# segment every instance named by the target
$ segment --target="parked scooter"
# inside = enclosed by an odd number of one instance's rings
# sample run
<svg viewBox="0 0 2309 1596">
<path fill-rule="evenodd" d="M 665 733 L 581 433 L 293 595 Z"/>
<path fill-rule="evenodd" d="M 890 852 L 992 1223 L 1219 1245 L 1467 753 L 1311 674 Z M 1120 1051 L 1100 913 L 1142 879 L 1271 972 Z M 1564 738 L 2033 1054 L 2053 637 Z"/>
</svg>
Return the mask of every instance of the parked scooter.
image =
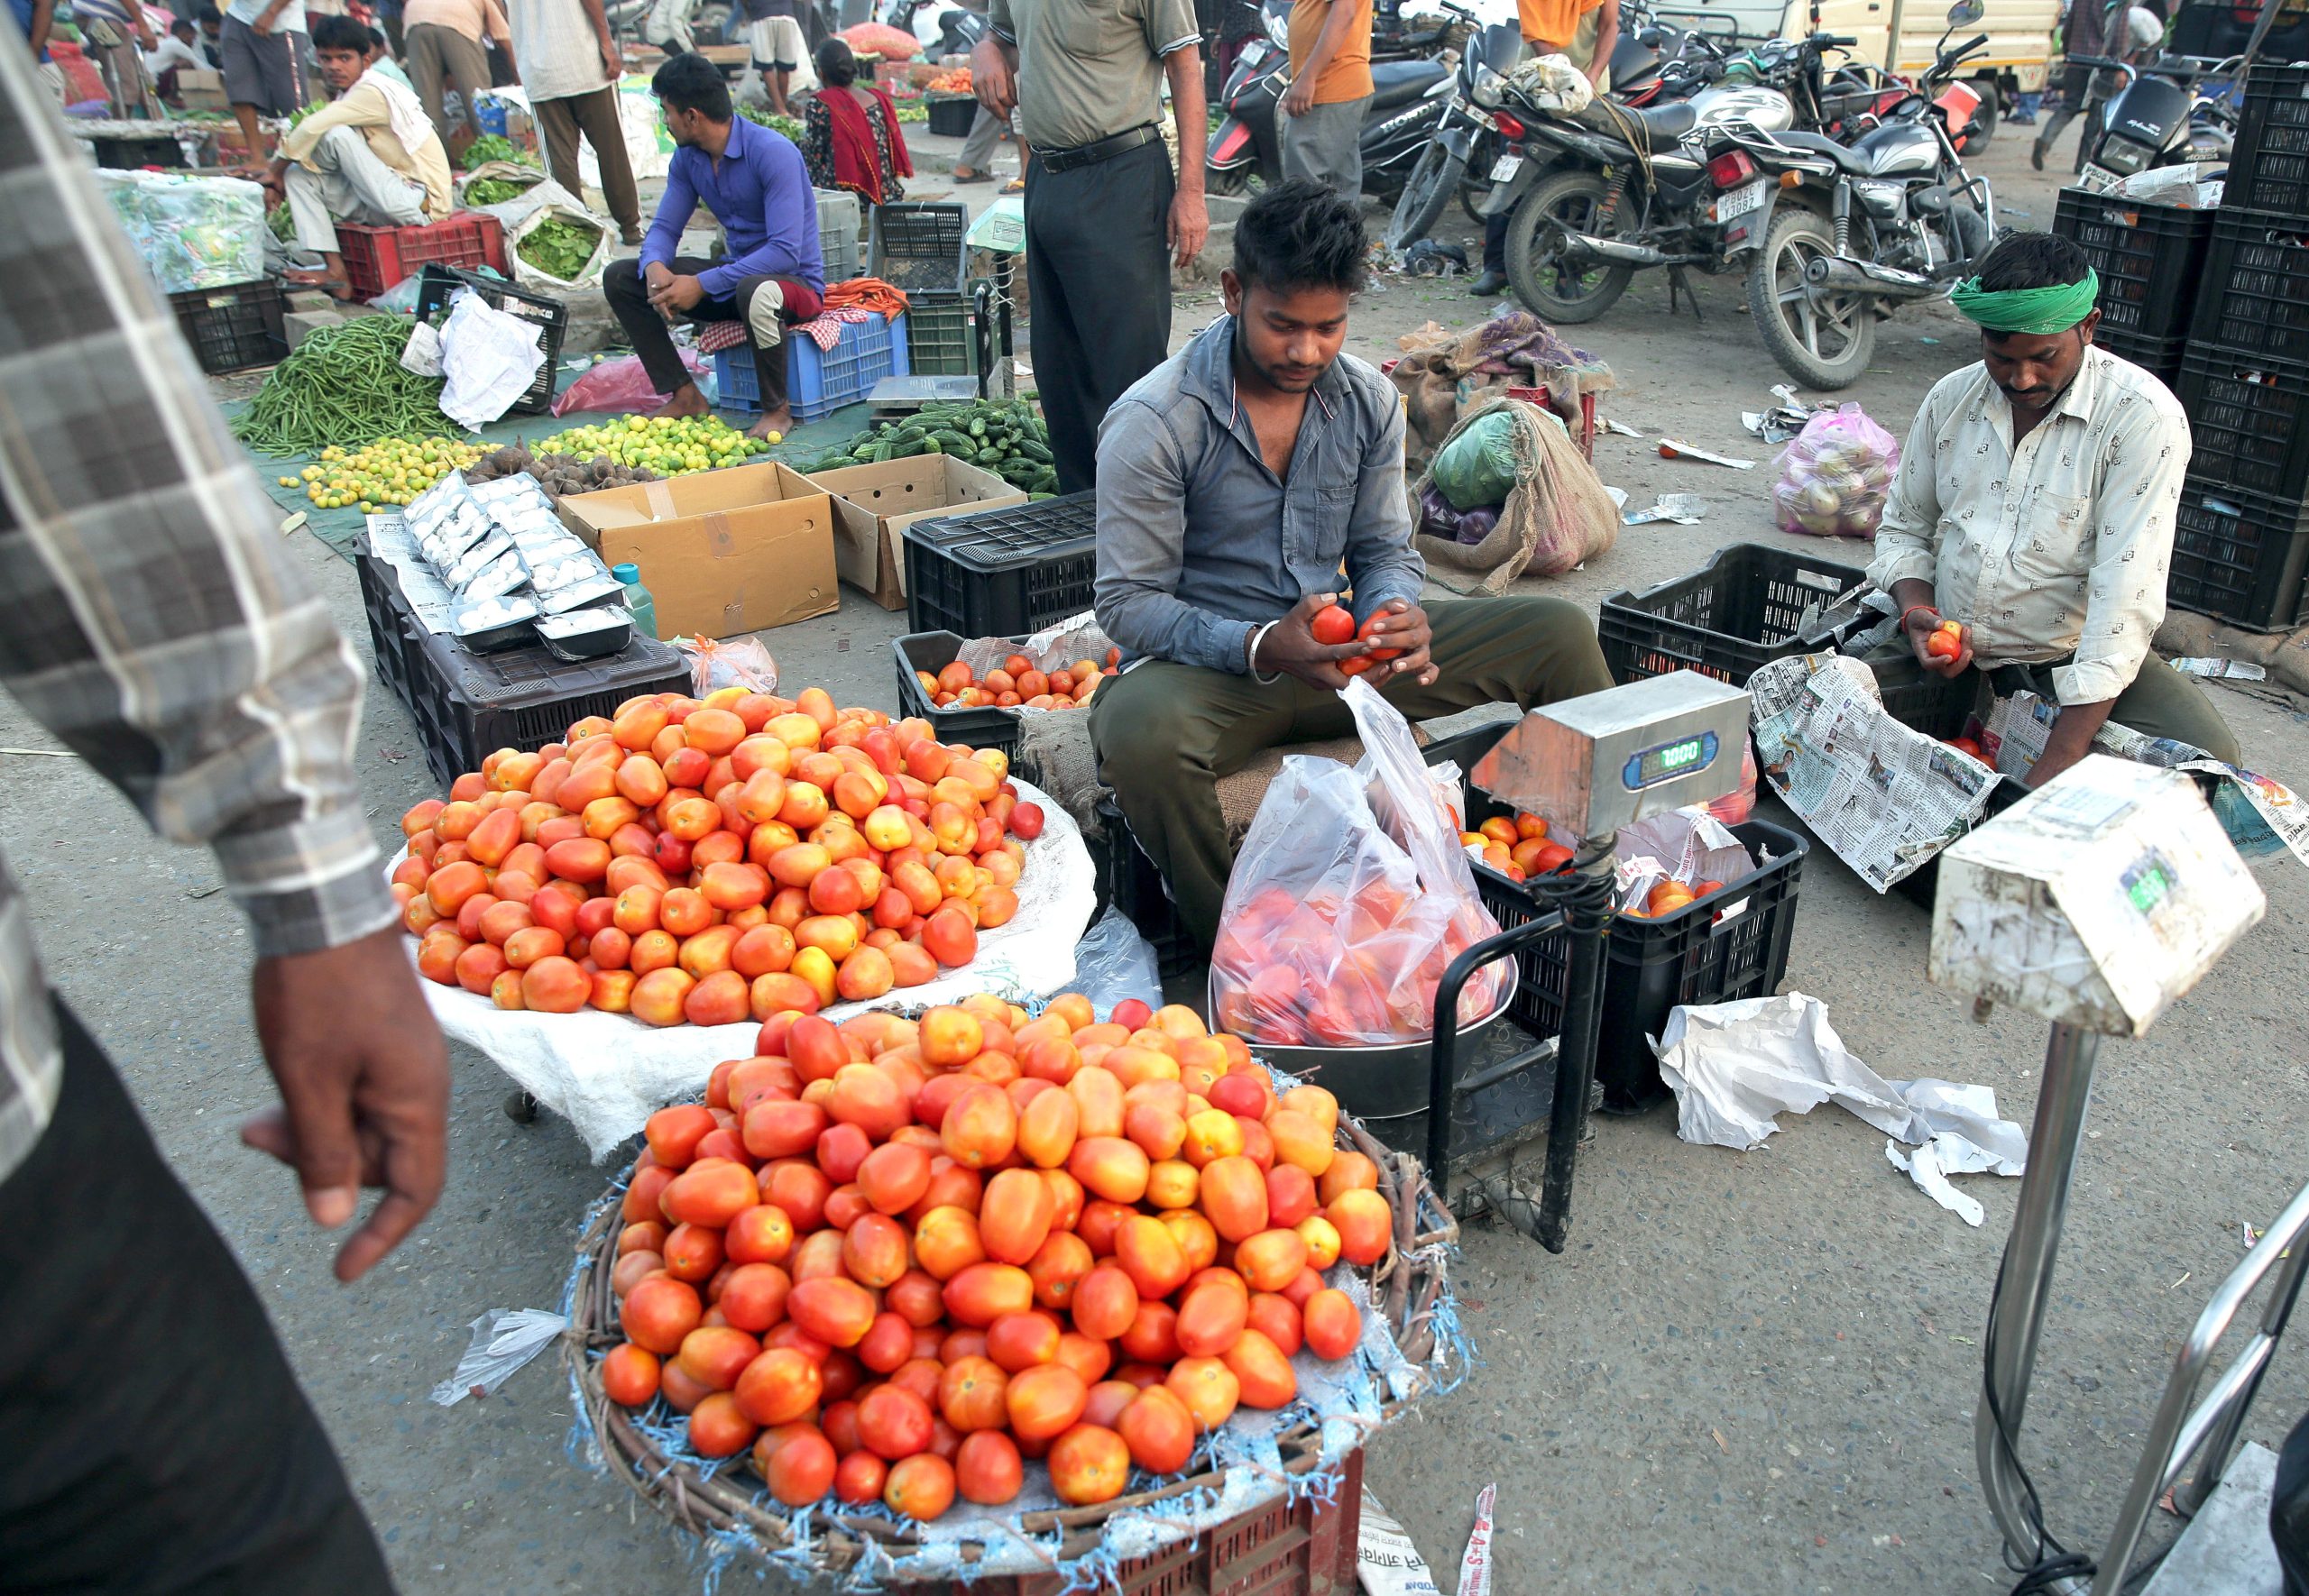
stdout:
<svg viewBox="0 0 2309 1596">
<path fill-rule="evenodd" d="M 2097 140 L 2092 140 L 2081 170 L 2081 185 L 2100 191 L 2112 190 L 2139 171 L 2194 162 L 2226 163 L 2232 151 L 2237 124 L 2236 112 L 2226 97 L 2205 95 L 2200 87 L 2208 79 L 2225 80 L 2238 75 L 2242 57 L 2216 61 L 2197 58 L 2167 56 L 2145 68 L 2105 58 L 2074 57 L 2073 64 L 2118 72 L 2125 86 L 2102 105 Z"/>
<path fill-rule="evenodd" d="M 1993 199 L 1988 180 L 1965 170 L 1958 141 L 1978 137 L 1977 96 L 1949 97 L 1960 64 L 1989 45 L 1985 33 L 1952 49 L 1944 32 L 1937 59 L 1898 105 L 1847 147 L 1818 135 L 1731 129 L 1709 145 L 1707 172 L 1715 188 L 1716 252 L 1725 261 L 1747 262 L 1751 316 L 1774 361 L 1807 387 L 1834 390 L 1855 381 L 1870 364 L 1879 321 L 1903 301 L 1939 297 L 1973 271 L 1996 235 Z M 1949 32 L 1982 16 L 1982 0 L 1962 0 L 1949 10 Z M 1951 118 L 1966 100 L 1971 123 L 1952 128 Z"/>
<path fill-rule="evenodd" d="M 948 55 L 967 55 L 989 30 L 986 15 L 951 4 L 949 0 L 889 0 L 879 20 L 888 25 L 912 32 L 922 46 L 922 59 L 934 62 Z"/>
</svg>

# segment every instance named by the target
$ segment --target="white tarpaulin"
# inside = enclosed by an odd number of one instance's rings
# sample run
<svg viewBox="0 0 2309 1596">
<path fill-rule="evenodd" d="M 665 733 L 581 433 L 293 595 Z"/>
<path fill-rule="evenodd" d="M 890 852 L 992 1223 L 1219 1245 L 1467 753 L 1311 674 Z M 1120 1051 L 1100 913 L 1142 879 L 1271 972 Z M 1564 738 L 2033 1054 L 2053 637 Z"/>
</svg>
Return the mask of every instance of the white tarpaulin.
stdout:
<svg viewBox="0 0 2309 1596">
<path fill-rule="evenodd" d="M 1932 1079 L 1889 1082 L 1848 1051 L 1829 1023 L 1825 1004 L 1811 996 L 1793 993 L 1718 1004 L 1674 1008 L 1656 1044 L 1663 1077 L 1678 1098 L 1679 1139 L 1744 1151 L 1756 1148 L 1779 1129 L 1774 1116 L 1782 1110 L 1799 1114 L 1833 1101 L 1890 1137 L 1886 1156 L 1937 1201 L 1976 1227 L 1983 1221 L 1981 1206 L 1947 1185 L 1948 1174 L 1986 1171 L 2018 1177 L 2025 1172 L 2028 1140 L 2020 1125 L 1998 1117 L 1992 1089 Z M 1900 1143 L 1918 1150 L 1904 1156 Z"/>
<path fill-rule="evenodd" d="M 445 1033 L 485 1053 L 539 1104 L 571 1121 L 596 1161 L 603 1160 L 663 1105 L 699 1094 L 715 1062 L 752 1056 L 758 1023 L 655 1028 L 628 1016 L 588 1009 L 567 1014 L 499 1010 L 484 996 L 421 980 L 428 1002 Z M 1078 827 L 1044 793 L 1013 777 L 1021 799 L 1041 804 L 1046 818 L 1042 836 L 1026 846 L 1026 861 L 1017 885 L 1019 911 L 1006 926 L 980 932 L 976 959 L 924 986 L 894 990 L 879 1001 L 840 1004 L 823 1013 L 835 1023 L 873 1008 L 897 1008 L 952 1002 L 987 990 L 1018 999 L 1055 994 L 1074 978 L 1074 949 L 1092 916 L 1096 896 L 1093 866 Z"/>
</svg>

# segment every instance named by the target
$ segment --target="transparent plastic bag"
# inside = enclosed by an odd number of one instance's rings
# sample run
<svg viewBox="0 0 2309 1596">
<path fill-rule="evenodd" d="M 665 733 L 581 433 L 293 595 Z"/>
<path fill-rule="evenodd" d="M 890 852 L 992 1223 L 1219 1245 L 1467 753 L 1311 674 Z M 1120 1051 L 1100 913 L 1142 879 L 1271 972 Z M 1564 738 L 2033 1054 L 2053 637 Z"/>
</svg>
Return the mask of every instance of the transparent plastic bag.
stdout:
<svg viewBox="0 0 2309 1596">
<path fill-rule="evenodd" d="M 451 1377 L 434 1387 L 429 1399 L 437 1405 L 451 1408 L 469 1396 L 487 1397 L 557 1339 L 567 1328 L 568 1319 L 561 1314 L 535 1309 L 492 1310 L 471 1323 L 472 1338 Z"/>
<path fill-rule="evenodd" d="M 1452 957 L 1499 929 L 1479 900 L 1449 803 L 1423 763 L 1406 721 L 1366 683 L 1357 679 L 1344 691 L 1367 753 L 1353 770 L 1320 757 L 1289 757 L 1262 801 L 1231 877 L 1211 963 L 1210 990 L 1219 1024 L 1256 1044 L 1375 1047 L 1423 1039 L 1431 1033 L 1436 986 Z M 1463 1026 L 1492 1013 L 1504 989 L 1505 965 L 1497 963 L 1480 971 L 1462 993 L 1458 1018 Z"/>
<path fill-rule="evenodd" d="M 720 688 L 737 686 L 757 693 L 775 694 L 779 674 L 774 658 L 758 638 L 744 636 L 725 641 L 691 636 L 673 638 L 674 646 L 689 661 L 694 692 L 701 697 Z"/>
<path fill-rule="evenodd" d="M 170 293 L 237 285 L 265 276 L 264 240 L 270 235 L 262 188 L 240 179 L 197 176 L 180 172 L 105 170 L 95 173 L 100 188 L 161 291 Z"/>
<path fill-rule="evenodd" d="M 658 407 L 666 397 L 657 391 L 638 355 L 630 354 L 597 363 L 568 386 L 553 403 L 551 413 L 557 417 L 574 411 L 595 411 L 615 413 L 646 412 Z M 702 387 L 711 380 L 712 367 L 695 349 L 682 348 L 679 352 L 687 372 Z"/>
<path fill-rule="evenodd" d="M 1747 821 L 1752 812 L 1757 793 L 1758 771 L 1752 739 L 1743 738 L 1743 750 L 1740 784 L 1734 792 L 1712 801 L 1705 806 L 1708 813 L 1722 824 L 1728 826 L 1740 824 Z"/>
<path fill-rule="evenodd" d="M 1159 1009 L 1164 1001 L 1157 956 L 1154 947 L 1119 910 L 1110 906 L 1075 946 L 1075 975 L 1068 988 L 1089 997 L 1096 1012 L 1103 1015 L 1126 999 L 1137 998 Z"/>
<path fill-rule="evenodd" d="M 1794 534 L 1874 537 L 1900 456 L 1897 439 L 1866 416 L 1858 404 L 1850 402 L 1813 417 L 1778 458 L 1781 474 L 1773 490 L 1773 504 L 1782 530 Z"/>
</svg>

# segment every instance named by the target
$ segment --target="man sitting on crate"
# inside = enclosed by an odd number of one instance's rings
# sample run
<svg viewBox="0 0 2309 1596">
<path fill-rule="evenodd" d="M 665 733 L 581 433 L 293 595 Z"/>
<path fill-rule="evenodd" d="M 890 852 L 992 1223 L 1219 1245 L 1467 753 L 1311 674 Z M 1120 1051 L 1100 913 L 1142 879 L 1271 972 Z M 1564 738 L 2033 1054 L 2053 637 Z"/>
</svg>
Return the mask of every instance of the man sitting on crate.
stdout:
<svg viewBox="0 0 2309 1596">
<path fill-rule="evenodd" d="M 290 273 L 292 280 L 324 288 L 339 299 L 352 299 L 336 227 L 337 222 L 382 226 L 416 225 L 445 218 L 456 207 L 446 151 L 419 101 L 406 84 L 371 67 L 369 30 L 348 16 L 317 17 L 312 33 L 322 74 L 337 96 L 281 135 L 277 157 L 259 178 L 290 210 L 299 247 L 323 258 L 325 270 Z"/>
<path fill-rule="evenodd" d="M 1353 719 L 1337 692 L 1359 673 L 1412 721 L 1505 701 L 1527 708 L 1611 686 L 1594 628 L 1578 606 L 1558 597 L 1516 597 L 1421 604 L 1424 564 L 1414 549 L 1404 482 L 1404 416 L 1394 387 L 1370 364 L 1341 352 L 1352 300 L 1364 283 L 1366 241 L 1357 209 L 1329 187 L 1302 179 L 1265 191 L 1237 221 L 1233 268 L 1221 275 L 1228 314 L 1126 392 L 1104 418 L 1098 454 L 1096 616 L 1127 660 L 1093 697 L 1090 729 L 1101 766 L 1136 839 L 1166 876 L 1184 922 L 1208 949 L 1217 931 L 1231 861 L 1216 784 L 1268 746 L 1350 735 Z M 1318 642 L 1311 622 L 1337 597 L 1370 635 L 1344 644 Z"/>
<path fill-rule="evenodd" d="M 2074 243 L 2042 232 L 2007 236 L 1951 296 L 1955 308 L 1982 326 L 1982 361 L 1946 375 L 1928 393 L 1906 441 L 1869 574 L 1902 609 L 1901 632 L 1866 657 L 1881 686 L 1910 685 L 1927 673 L 1954 681 L 1978 668 L 2001 697 L 2024 689 L 2061 708 L 2031 781 L 2040 784 L 2080 759 L 2105 721 L 2194 745 L 2226 762 L 2240 758 L 2236 738 L 2196 685 L 2167 666 L 2148 647 L 2164 613 L 2176 513 L 2192 444 L 2180 404 L 2156 377 L 2093 344 L 2098 277 Z M 1935 653 L 1931 640 L 1946 621 L 1956 625 L 1954 653 Z"/>
<path fill-rule="evenodd" d="M 675 417 L 704 416 L 711 409 L 677 354 L 667 324 L 672 316 L 741 324 L 756 366 L 762 413 L 750 436 L 781 435 L 791 428 L 783 326 L 817 317 L 823 289 L 815 197 L 801 152 L 786 136 L 733 115 L 729 90 L 719 70 L 701 55 L 683 54 L 666 61 L 651 80 L 667 128 L 677 145 L 660 204 L 637 260 L 618 260 L 605 272 L 604 294 L 658 391 L 673 396 L 657 413 Z M 701 200 L 723 226 L 729 252 L 721 262 L 676 255 L 682 233 Z"/>
</svg>

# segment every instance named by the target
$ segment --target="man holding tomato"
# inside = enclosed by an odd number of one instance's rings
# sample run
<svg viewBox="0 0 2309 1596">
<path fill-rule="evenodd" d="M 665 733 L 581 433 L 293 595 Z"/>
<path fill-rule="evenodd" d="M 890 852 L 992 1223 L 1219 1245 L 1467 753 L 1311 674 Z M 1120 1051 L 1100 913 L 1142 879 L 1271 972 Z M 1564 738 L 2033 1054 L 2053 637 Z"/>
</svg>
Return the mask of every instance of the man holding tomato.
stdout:
<svg viewBox="0 0 2309 1596">
<path fill-rule="evenodd" d="M 1956 308 L 1982 326 L 1982 361 L 1944 377 L 1928 394 L 1908 438 L 1876 542 L 1870 576 L 1900 606 L 1901 631 L 1866 661 L 1884 686 L 1916 682 L 1924 672 L 1953 680 L 1978 669 L 2001 696 L 2030 690 L 2058 713 L 2030 781 L 2043 783 L 2082 758 L 2106 721 L 2194 746 L 2228 763 L 2240 759 L 2236 739 L 2203 693 L 2152 652 L 2149 643 L 2164 614 L 2176 513 L 2192 444 L 2180 404 L 2153 375 L 2095 346 L 2097 276 L 2073 242 L 2030 232 L 2006 237 L 1951 296 Z"/>
<path fill-rule="evenodd" d="M 1228 314 L 1122 396 L 1099 430 L 1096 614 L 1126 661 L 1091 700 L 1092 740 L 1134 836 L 1168 878 L 1182 919 L 1208 948 L 1215 937 L 1232 860 L 1215 784 L 1270 746 L 1350 735 L 1354 720 L 1338 692 L 1359 674 L 1411 720 L 1432 719 L 1500 702 L 1528 708 L 1611 686 L 1592 623 L 1574 603 L 1547 596 L 1421 603 L 1423 572 L 1404 490 L 1403 407 L 1392 384 L 1366 362 L 1341 353 L 1352 298 L 1363 283 L 1366 243 L 1357 209 L 1329 188 L 1302 179 L 1265 192 L 1237 222 L 1234 267 L 1221 275 Z"/>
</svg>

